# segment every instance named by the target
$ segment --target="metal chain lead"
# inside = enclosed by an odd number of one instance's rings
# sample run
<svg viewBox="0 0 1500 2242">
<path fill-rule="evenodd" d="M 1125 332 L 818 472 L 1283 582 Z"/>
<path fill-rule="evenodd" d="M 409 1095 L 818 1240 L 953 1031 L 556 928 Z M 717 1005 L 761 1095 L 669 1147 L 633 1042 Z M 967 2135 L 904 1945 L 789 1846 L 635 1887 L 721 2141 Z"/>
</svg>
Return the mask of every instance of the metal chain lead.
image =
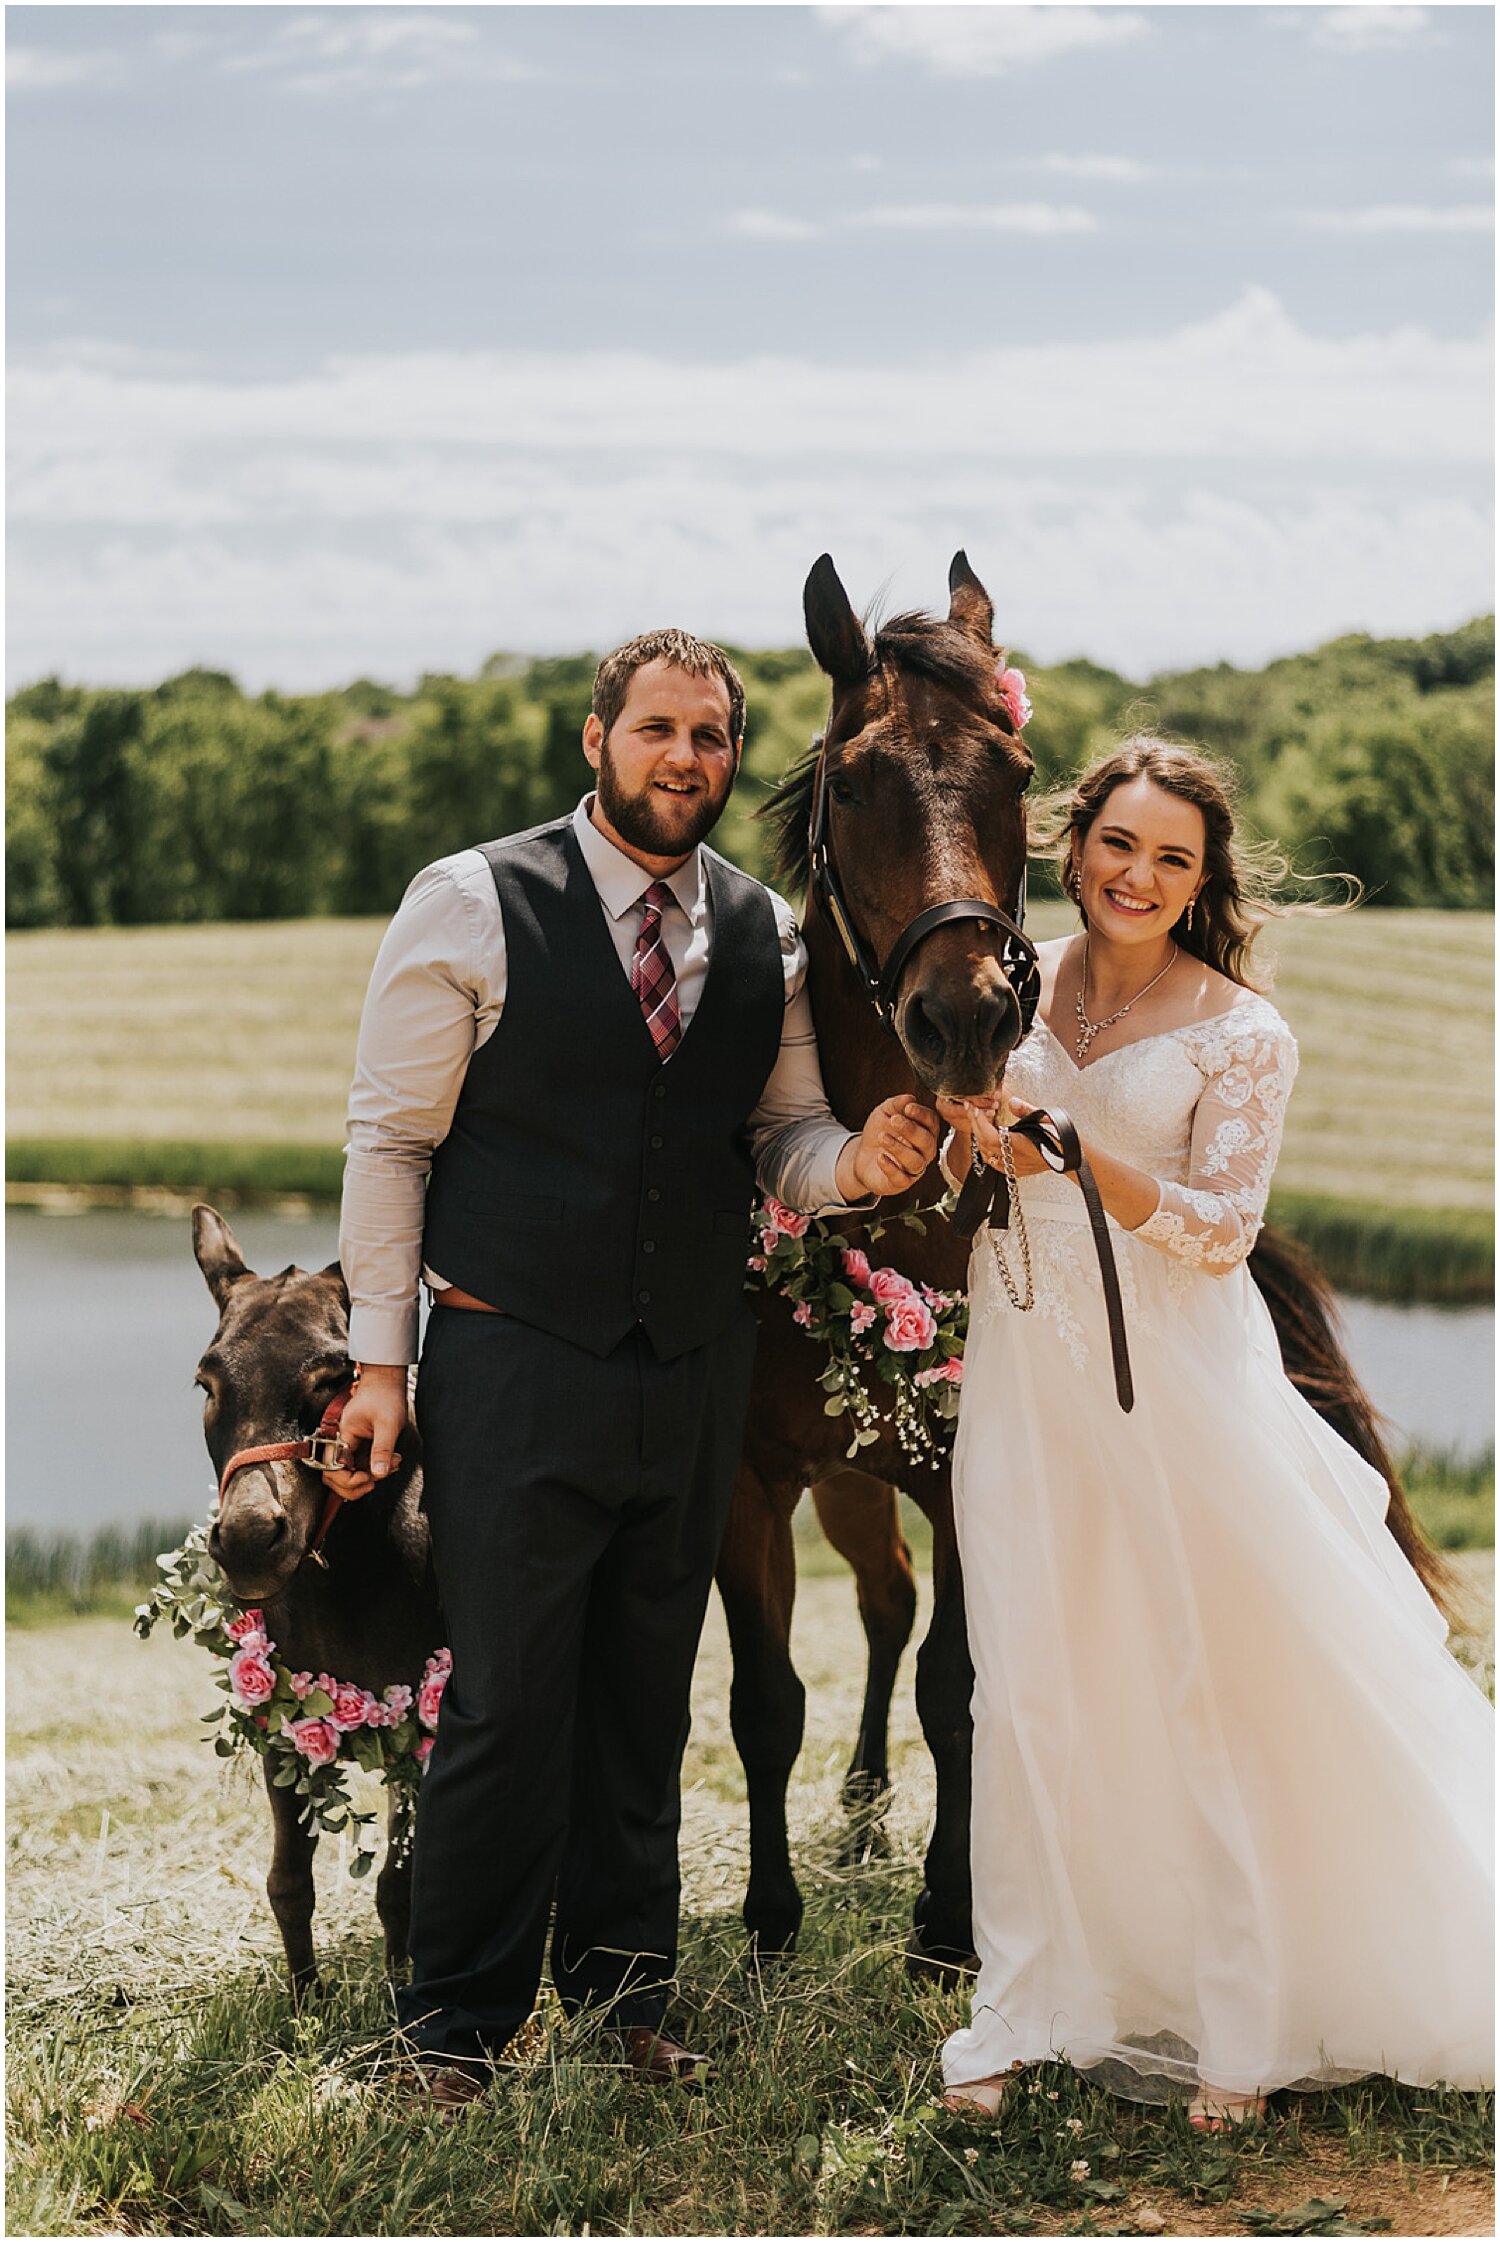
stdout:
<svg viewBox="0 0 1500 2242">
<path fill-rule="evenodd" d="M 1019 1313 L 1031 1312 L 1036 1302 L 1028 1234 L 1021 1203 L 1008 1130 L 1002 1127 L 999 1131 L 1002 1169 L 1008 1187 L 1011 1218 L 1020 1250 L 1025 1298 L 1020 1297 L 1001 1239 L 993 1225 L 986 1225 L 996 1266 L 1011 1306 Z M 985 1164 L 978 1147 L 977 1130 L 971 1141 L 971 1154 L 975 1170 L 982 1170 Z"/>
</svg>

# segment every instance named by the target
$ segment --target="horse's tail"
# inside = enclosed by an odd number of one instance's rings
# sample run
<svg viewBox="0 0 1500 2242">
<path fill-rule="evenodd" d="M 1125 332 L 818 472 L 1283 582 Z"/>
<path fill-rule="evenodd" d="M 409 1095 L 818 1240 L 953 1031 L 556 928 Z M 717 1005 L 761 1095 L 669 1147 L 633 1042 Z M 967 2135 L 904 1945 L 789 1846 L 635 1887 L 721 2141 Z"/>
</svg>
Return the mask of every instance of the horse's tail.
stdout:
<svg viewBox="0 0 1500 2242">
<path fill-rule="evenodd" d="M 1449 1620 L 1458 1619 L 1459 1586 L 1452 1567 L 1430 1544 L 1410 1508 L 1378 1416 L 1349 1363 L 1340 1341 L 1335 1298 L 1329 1283 L 1306 1250 L 1284 1234 L 1268 1228 L 1261 1231 L 1248 1265 L 1273 1317 L 1287 1377 L 1336 1432 L 1382 1475 L 1390 1491 L 1386 1522 L 1401 1551 Z"/>
</svg>

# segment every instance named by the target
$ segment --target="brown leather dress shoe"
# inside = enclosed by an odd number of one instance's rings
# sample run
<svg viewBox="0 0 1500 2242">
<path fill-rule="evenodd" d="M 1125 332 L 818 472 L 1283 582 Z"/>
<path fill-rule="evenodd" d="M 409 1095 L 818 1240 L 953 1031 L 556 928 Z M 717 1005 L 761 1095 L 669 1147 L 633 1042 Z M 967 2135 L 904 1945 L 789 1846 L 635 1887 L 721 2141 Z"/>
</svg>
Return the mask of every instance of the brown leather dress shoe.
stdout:
<svg viewBox="0 0 1500 2242">
<path fill-rule="evenodd" d="M 639 2026 L 609 2032 L 605 2038 L 620 2048 L 624 2062 L 640 2076 L 655 2084 L 701 2087 L 710 2060 L 677 2043 L 658 2028 Z"/>
<path fill-rule="evenodd" d="M 490 2076 L 476 2067 L 423 2059 L 415 2064 L 411 2075 L 413 2082 L 412 2102 L 415 2109 L 451 2118 L 484 2098 L 490 2086 Z"/>
</svg>

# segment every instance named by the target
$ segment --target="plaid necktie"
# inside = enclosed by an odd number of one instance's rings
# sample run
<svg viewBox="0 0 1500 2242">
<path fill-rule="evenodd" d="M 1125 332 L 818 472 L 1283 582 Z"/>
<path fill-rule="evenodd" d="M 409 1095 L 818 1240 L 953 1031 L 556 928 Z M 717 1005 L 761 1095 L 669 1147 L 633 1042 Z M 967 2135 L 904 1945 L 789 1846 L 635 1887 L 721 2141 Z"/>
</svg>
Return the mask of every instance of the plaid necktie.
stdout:
<svg viewBox="0 0 1500 2242">
<path fill-rule="evenodd" d="M 645 890 L 645 914 L 635 944 L 630 977 L 660 1059 L 665 1063 L 675 1051 L 683 1035 L 674 968 L 661 932 L 663 911 L 676 900 L 665 883 L 657 881 Z"/>
</svg>

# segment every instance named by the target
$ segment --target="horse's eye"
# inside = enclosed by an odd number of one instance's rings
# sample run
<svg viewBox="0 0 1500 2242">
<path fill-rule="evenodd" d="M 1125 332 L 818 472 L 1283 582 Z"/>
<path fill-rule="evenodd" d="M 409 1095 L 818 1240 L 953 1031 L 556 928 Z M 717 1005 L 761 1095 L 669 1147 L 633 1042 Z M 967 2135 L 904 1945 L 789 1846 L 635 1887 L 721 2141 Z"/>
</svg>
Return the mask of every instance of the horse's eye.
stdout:
<svg viewBox="0 0 1500 2242">
<path fill-rule="evenodd" d="M 829 792 L 833 799 L 841 804 L 847 805 L 855 802 L 856 798 L 855 792 L 850 782 L 843 777 L 835 777 L 829 781 Z"/>
</svg>

